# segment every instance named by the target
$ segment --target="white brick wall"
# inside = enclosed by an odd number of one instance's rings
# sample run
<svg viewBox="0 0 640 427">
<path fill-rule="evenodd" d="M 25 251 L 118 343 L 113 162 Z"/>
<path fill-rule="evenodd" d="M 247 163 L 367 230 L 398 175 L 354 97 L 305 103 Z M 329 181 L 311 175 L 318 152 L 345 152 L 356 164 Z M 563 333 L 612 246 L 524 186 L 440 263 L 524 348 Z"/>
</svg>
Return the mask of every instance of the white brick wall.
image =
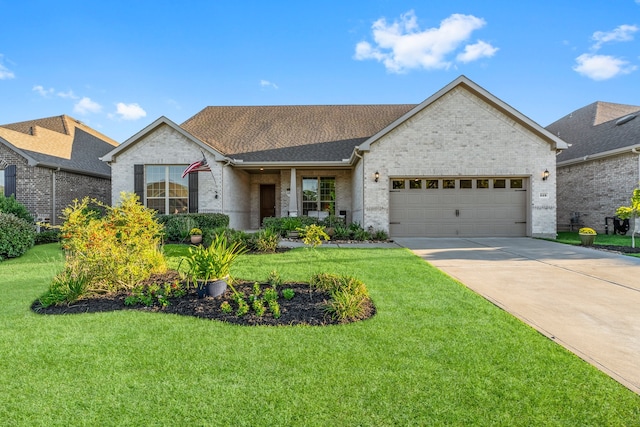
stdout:
<svg viewBox="0 0 640 427">
<path fill-rule="evenodd" d="M 528 235 L 551 237 L 556 235 L 555 175 L 555 152 L 548 143 L 541 139 L 506 115 L 487 104 L 463 88 L 459 87 L 452 90 L 375 143 L 360 163 L 364 170 L 364 213 L 362 226 L 388 230 L 389 178 L 395 177 L 430 176 L 464 177 L 515 176 L 530 178 L 530 203 L 528 210 Z M 551 176 L 544 182 L 540 177 L 545 169 L 549 170 Z M 374 174 L 377 170 L 381 175 L 378 183 L 374 182 Z M 547 198 L 540 198 L 541 193 L 546 193 Z"/>
<path fill-rule="evenodd" d="M 112 169 L 112 205 L 120 202 L 120 192 L 134 192 L 134 165 L 138 164 L 151 165 L 187 165 L 202 158 L 201 148 L 169 126 L 163 124 L 152 132 L 124 151 L 119 153 L 111 165 Z M 223 212 L 223 187 L 222 164 L 214 161 L 212 156 L 208 156 L 208 161 L 212 169 L 213 174 L 208 172 L 199 172 L 199 187 L 198 203 L 200 212 Z M 234 176 L 225 174 L 225 187 L 233 191 Z M 219 197 L 215 198 L 216 189 Z M 234 206 L 230 209 L 235 212 Z"/>
</svg>

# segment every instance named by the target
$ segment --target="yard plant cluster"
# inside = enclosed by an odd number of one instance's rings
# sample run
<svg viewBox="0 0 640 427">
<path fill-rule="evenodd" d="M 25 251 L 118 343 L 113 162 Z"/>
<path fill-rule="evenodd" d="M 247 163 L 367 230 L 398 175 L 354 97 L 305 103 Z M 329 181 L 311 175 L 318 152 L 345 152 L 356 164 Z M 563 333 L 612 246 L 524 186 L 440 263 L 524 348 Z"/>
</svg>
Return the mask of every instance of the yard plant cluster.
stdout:
<svg viewBox="0 0 640 427">
<path fill-rule="evenodd" d="M 166 307 L 177 298 L 185 297 L 191 290 L 203 294 L 208 282 L 223 280 L 227 283 L 232 293 L 233 308 L 229 301 L 207 301 L 206 304 L 219 304 L 225 314 L 234 311 L 239 318 L 251 312 L 260 318 L 268 313 L 278 320 L 281 313 L 279 298 L 292 299 L 292 289 L 277 290 L 282 281 L 278 272 L 274 270 L 267 281 L 270 287 L 264 288 L 257 282 L 249 294 L 236 290 L 231 269 L 241 256 L 249 251 L 247 241 L 256 252 L 275 252 L 280 239 L 278 234 L 269 229 L 253 234 L 237 232 L 224 227 L 212 229 L 206 227 L 225 222 L 217 215 L 208 225 L 204 215 L 195 219 L 186 215 L 165 221 L 172 227 L 187 230 L 187 236 L 200 226 L 212 233 L 208 244 L 190 246 L 174 268 L 180 279 L 176 281 L 170 273 L 170 279 L 145 283 L 151 276 L 162 277 L 170 271 L 162 247 L 165 231 L 153 212 L 140 204 L 134 194 L 122 193 L 120 205 L 112 207 L 87 198 L 76 202 L 64 210 L 65 222 L 61 228 L 62 246 L 65 252 L 65 267 L 53 280 L 47 292 L 39 298 L 40 307 L 69 305 L 97 293 L 128 293 L 124 305 L 159 306 Z M 327 291 L 331 297 L 326 303 L 326 314 L 335 321 L 344 322 L 362 319 L 366 313 L 370 300 L 364 284 L 355 278 L 331 276 L 330 283 L 315 277 L 309 286 Z M 310 246 L 319 244 L 319 234 L 328 237 L 316 224 L 306 227 Z"/>
</svg>

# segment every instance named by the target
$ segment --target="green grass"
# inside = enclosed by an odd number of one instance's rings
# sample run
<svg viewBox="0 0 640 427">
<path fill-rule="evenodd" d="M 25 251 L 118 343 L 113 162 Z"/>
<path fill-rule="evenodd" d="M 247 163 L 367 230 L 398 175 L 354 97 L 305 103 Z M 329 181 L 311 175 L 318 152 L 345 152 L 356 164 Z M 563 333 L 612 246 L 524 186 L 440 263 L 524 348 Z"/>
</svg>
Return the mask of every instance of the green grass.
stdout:
<svg viewBox="0 0 640 427">
<path fill-rule="evenodd" d="M 629 231 L 628 235 L 620 236 L 622 235 L 604 234 L 598 234 L 593 245 L 610 245 L 632 247 L 632 238 Z M 559 232 L 556 241 L 562 243 L 575 245 L 579 245 L 581 244 L 578 232 Z M 640 247 L 640 236 L 636 236 L 636 247 Z M 626 254 L 630 256 L 640 257 L 640 254 Z"/>
<path fill-rule="evenodd" d="M 490 425 L 583 425 L 631 426 L 640 424 L 640 397 L 404 249 L 299 249 L 276 255 L 243 255 L 234 270 L 235 277 L 264 281 L 272 270 L 277 269 L 285 281 L 306 280 L 314 273 L 323 271 L 356 276 L 366 283 L 379 312 L 367 321 L 331 327 L 246 327 L 193 318 L 131 311 L 46 317 L 32 313 L 29 307 L 63 265 L 57 244 L 37 246 L 21 258 L 0 263 L 0 424 L 33 426 L 78 425 L 156 425 L 303 426 Z M 168 246 L 167 252 L 179 257 L 183 248 Z"/>
</svg>

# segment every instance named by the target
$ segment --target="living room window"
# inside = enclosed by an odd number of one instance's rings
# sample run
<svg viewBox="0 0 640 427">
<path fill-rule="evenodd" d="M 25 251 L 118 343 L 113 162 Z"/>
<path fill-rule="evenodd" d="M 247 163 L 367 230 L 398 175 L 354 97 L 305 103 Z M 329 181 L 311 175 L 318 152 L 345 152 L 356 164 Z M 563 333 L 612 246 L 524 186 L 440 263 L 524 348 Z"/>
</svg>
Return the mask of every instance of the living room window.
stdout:
<svg viewBox="0 0 640 427">
<path fill-rule="evenodd" d="M 168 214 L 187 213 L 189 200 L 189 186 L 188 175 L 184 178 L 180 177 L 185 169 L 186 165 L 174 166 L 161 165 L 155 166 L 146 165 L 145 188 L 146 206 L 157 211 L 161 214 Z"/>
<path fill-rule="evenodd" d="M 331 215 L 335 215 L 335 177 L 303 177 L 302 182 L 302 199 L 303 215 L 308 215 L 310 211 L 326 211 Z"/>
</svg>

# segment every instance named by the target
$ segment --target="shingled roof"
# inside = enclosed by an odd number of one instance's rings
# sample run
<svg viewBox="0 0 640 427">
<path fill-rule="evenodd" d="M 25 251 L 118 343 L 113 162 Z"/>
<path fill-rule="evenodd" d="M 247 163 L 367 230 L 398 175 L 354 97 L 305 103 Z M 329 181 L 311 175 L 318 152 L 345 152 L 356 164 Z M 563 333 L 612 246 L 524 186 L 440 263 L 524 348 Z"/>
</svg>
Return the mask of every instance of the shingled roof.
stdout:
<svg viewBox="0 0 640 427">
<path fill-rule="evenodd" d="M 207 107 L 183 123 L 182 128 L 219 152 L 235 160 L 272 162 L 277 161 L 340 161 L 350 157 L 355 146 L 366 140 L 416 106 L 415 104 L 395 104 L 393 105 L 330 105 L 308 106 L 247 106 Z"/>
<path fill-rule="evenodd" d="M 22 122 L 0 125 L 0 138 L 18 150 L 28 158 L 30 164 L 51 167 L 58 167 L 62 169 L 92 175 L 110 177 L 110 167 L 98 158 L 110 151 L 119 143 L 85 125 L 79 121 L 67 115 L 61 115 Z"/>
<path fill-rule="evenodd" d="M 631 148 L 640 145 L 640 117 L 640 106 L 600 102 L 595 102 L 575 111 L 546 127 L 547 130 L 570 144 L 569 148 L 557 156 L 558 163 L 580 159 L 587 159 L 588 157 L 618 150 L 623 150 L 627 147 Z"/>
</svg>

